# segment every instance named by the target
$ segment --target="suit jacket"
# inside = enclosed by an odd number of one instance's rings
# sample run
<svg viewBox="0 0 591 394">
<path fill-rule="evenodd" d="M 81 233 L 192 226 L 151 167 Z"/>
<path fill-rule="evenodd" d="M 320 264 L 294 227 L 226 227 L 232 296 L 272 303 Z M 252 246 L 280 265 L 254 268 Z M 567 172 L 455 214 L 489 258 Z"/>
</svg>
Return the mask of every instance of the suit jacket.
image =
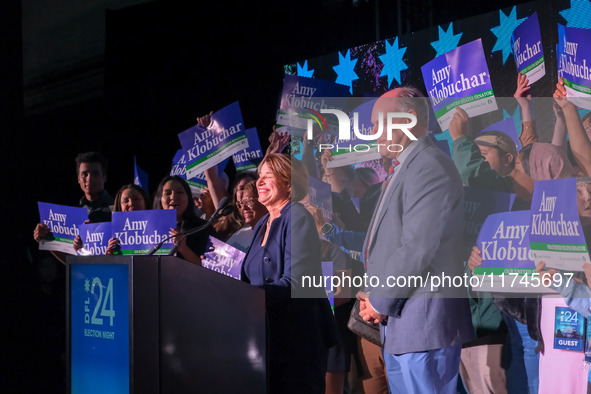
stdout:
<svg viewBox="0 0 591 394">
<path fill-rule="evenodd" d="M 266 302 L 269 364 L 272 368 L 272 375 L 294 373 L 303 375 L 297 378 L 302 384 L 306 383 L 305 374 L 307 369 L 318 371 L 321 366 L 316 364 L 320 361 L 326 362 L 326 350 L 335 343 L 336 327 L 324 288 L 303 288 L 302 283 L 302 276 L 314 276 L 321 277 L 320 243 L 314 220 L 308 211 L 300 203 L 288 203 L 281 211 L 281 215 L 273 221 L 265 245 L 260 245 L 269 218 L 268 214 L 259 220 L 253 230 L 254 234 L 251 245 L 245 257 L 242 270 L 242 280 L 265 290 Z M 324 378 L 326 365 L 319 375 Z M 301 388 L 300 392 L 310 392 Z"/>
<path fill-rule="evenodd" d="M 370 302 L 377 311 L 388 316 L 387 335 L 383 336 L 385 351 L 392 354 L 426 351 L 464 343 L 472 338 L 473 332 L 468 301 L 465 297 L 465 288 L 451 284 L 439 285 L 433 276 L 464 277 L 461 250 L 464 223 L 462 182 L 452 160 L 433 144 L 429 137 L 424 137 L 415 142 L 416 146 L 396 169 L 397 173 L 389 186 L 382 191 L 383 209 L 376 208 L 364 247 L 364 255 L 368 251 L 367 272 L 369 278 L 376 275 L 380 283 L 370 282 Z M 393 278 L 398 278 L 398 282 L 393 282 Z"/>
</svg>

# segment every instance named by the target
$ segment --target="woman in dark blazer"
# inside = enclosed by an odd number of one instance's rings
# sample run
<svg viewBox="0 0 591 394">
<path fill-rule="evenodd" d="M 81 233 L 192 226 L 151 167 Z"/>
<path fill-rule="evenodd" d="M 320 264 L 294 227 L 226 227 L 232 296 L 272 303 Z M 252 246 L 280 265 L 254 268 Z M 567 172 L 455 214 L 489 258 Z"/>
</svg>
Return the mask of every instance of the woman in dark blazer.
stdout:
<svg viewBox="0 0 591 394">
<path fill-rule="evenodd" d="M 334 343 L 334 320 L 323 288 L 304 288 L 303 276 L 321 277 L 320 244 L 314 220 L 304 207 L 297 202 L 307 195 L 309 177 L 302 164 L 294 160 L 292 173 L 292 163 L 288 155 L 272 154 L 265 157 L 259 166 L 259 179 L 257 183 L 258 199 L 270 212 L 255 225 L 253 240 L 243 265 L 243 280 L 264 289 L 266 293 L 267 333 L 267 376 L 269 393 L 324 393 L 324 387 L 328 347 Z"/>
</svg>

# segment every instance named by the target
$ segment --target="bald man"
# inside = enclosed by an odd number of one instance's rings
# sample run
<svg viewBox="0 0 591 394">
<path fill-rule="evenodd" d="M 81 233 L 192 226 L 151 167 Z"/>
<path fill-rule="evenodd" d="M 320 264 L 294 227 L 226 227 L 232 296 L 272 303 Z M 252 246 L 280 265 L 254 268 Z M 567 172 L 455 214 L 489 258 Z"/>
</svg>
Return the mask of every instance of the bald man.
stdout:
<svg viewBox="0 0 591 394">
<path fill-rule="evenodd" d="M 393 171 L 386 180 L 370 225 L 363 250 L 370 286 L 367 293 L 358 295 L 361 301 L 360 314 L 367 321 L 380 322 L 389 387 L 392 393 L 456 393 L 461 345 L 472 338 L 473 332 L 468 300 L 464 298 L 465 290 L 460 284 L 457 288 L 452 283 L 438 284 L 436 277 L 463 277 L 463 265 L 460 253 L 464 223 L 462 182 L 452 160 L 436 147 L 428 136 L 428 102 L 417 89 L 405 87 L 386 92 L 374 105 L 372 119 L 375 133 L 382 128 L 382 134 L 377 138 L 382 156 L 392 161 Z M 387 133 L 388 124 L 397 124 L 400 128 Z"/>
</svg>

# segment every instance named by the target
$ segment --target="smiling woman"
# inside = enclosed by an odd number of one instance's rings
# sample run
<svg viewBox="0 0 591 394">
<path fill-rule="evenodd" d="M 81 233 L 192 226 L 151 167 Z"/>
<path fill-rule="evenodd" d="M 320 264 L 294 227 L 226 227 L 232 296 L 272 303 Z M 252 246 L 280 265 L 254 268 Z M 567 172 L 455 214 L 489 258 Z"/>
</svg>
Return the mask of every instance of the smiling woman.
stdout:
<svg viewBox="0 0 591 394">
<path fill-rule="evenodd" d="M 244 261 L 242 279 L 252 285 L 264 288 L 266 295 L 266 310 L 268 321 L 268 393 L 323 393 L 327 358 L 327 349 L 333 342 L 334 319 L 323 289 L 309 289 L 303 294 L 302 278 L 306 275 L 321 277 L 320 243 L 314 220 L 305 208 L 298 202 L 307 195 L 309 176 L 302 163 L 279 153 L 265 156 L 259 167 L 259 178 L 256 184 L 258 192 L 258 202 L 268 209 L 269 213 L 260 219 L 255 226 L 253 239 Z M 245 207 L 251 204 L 251 200 L 244 200 L 240 203 Z"/>
<path fill-rule="evenodd" d="M 191 200 L 191 191 L 189 186 L 185 180 L 178 176 L 168 176 L 163 178 L 158 187 L 154 201 L 153 209 L 176 209 L 177 219 L 177 228 L 171 230 L 169 235 L 176 235 L 203 225 L 207 222 L 198 218 Z M 208 241 L 210 235 L 217 237 L 215 230 L 210 226 L 202 231 L 188 236 L 182 240 L 180 235 L 173 238 L 175 243 L 180 242 L 177 255 L 193 263 L 200 265 L 202 261 L 200 257 L 205 251 Z"/>
</svg>

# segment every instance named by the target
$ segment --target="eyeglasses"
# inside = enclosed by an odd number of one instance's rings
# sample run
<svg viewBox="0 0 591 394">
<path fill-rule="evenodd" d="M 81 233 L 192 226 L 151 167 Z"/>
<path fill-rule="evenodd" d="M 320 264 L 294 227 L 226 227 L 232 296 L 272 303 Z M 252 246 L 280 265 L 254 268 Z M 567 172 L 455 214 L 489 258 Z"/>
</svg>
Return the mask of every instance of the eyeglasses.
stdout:
<svg viewBox="0 0 591 394">
<path fill-rule="evenodd" d="M 236 207 L 239 209 L 247 208 L 249 209 L 253 209 L 254 206 L 256 201 L 258 201 L 258 198 L 251 198 L 249 199 L 243 199 L 242 201 L 236 202 Z"/>
</svg>

